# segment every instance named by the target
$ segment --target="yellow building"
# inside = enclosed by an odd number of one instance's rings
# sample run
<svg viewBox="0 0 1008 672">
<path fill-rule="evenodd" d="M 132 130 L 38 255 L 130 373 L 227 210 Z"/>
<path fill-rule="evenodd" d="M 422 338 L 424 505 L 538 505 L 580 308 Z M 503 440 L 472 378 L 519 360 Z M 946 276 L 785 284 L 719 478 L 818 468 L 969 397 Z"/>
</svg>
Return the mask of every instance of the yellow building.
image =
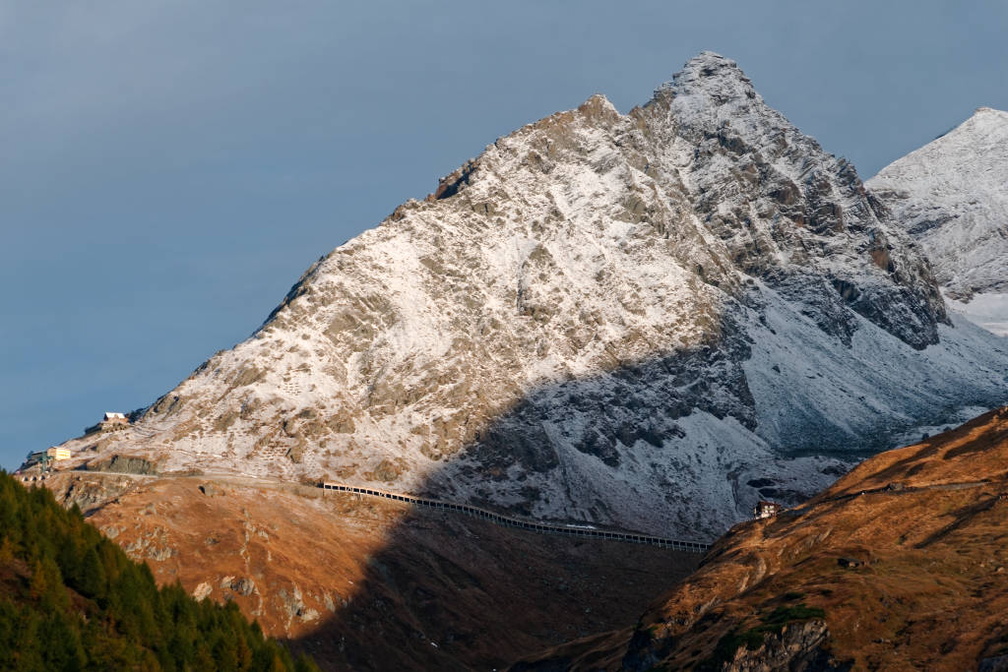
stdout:
<svg viewBox="0 0 1008 672">
<path fill-rule="evenodd" d="M 69 448 L 57 447 L 50 447 L 46 452 L 49 457 L 54 461 L 70 459 L 71 455 Z"/>
</svg>

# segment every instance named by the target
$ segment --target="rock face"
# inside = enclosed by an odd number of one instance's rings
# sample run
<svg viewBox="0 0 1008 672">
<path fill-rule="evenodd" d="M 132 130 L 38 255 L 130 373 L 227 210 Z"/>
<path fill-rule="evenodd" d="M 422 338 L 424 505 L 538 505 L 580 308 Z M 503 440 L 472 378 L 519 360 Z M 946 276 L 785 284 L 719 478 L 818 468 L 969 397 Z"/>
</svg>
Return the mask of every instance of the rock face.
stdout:
<svg viewBox="0 0 1008 672">
<path fill-rule="evenodd" d="M 889 165 L 867 183 L 869 188 L 892 209 L 896 221 L 921 243 L 933 263 L 937 279 L 949 297 L 970 306 L 961 308 L 968 314 L 977 316 L 976 321 L 1003 335 L 1008 334 L 1008 113 L 988 108 L 980 108 L 967 121 L 934 141 Z"/>
<path fill-rule="evenodd" d="M 714 656 L 700 664 L 699 669 L 708 669 L 720 672 L 775 672 L 781 670 L 792 672 L 849 672 L 853 666 L 853 661 L 838 661 L 829 654 L 828 647 L 830 636 L 826 621 L 817 619 L 782 624 L 780 628 L 758 633 L 753 641 L 747 642 L 741 637 L 728 636 L 722 639 Z M 623 661 L 620 669 L 624 672 L 643 672 L 654 669 L 663 661 L 659 656 L 641 654 L 632 642 L 630 651 Z"/>
<path fill-rule="evenodd" d="M 602 96 L 517 130 L 447 177 L 427 200 L 406 202 L 381 224 L 315 262 L 252 339 L 214 357 L 150 408 L 132 430 L 104 438 L 97 451 L 144 455 L 164 471 L 197 469 L 355 482 L 482 503 L 537 517 L 602 523 L 692 538 L 708 538 L 745 516 L 759 497 L 801 498 L 841 474 L 843 450 L 887 448 L 898 430 L 939 422 L 960 405 L 992 406 L 1003 400 L 1008 359 L 1004 345 L 965 323 L 953 325 L 920 248 L 887 219 L 887 211 L 863 186 L 851 164 L 829 155 L 763 102 L 734 61 L 706 52 L 691 61 L 645 105 L 622 115 Z"/>
</svg>

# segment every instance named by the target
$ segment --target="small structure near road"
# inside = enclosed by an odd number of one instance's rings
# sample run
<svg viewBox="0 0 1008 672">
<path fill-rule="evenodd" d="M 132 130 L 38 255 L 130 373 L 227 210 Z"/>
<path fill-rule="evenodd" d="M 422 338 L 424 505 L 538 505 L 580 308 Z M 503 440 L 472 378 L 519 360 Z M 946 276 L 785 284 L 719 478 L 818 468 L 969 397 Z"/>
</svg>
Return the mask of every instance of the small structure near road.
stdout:
<svg viewBox="0 0 1008 672">
<path fill-rule="evenodd" d="M 56 463 L 70 459 L 72 457 L 71 452 L 68 448 L 62 447 L 51 447 L 46 450 L 29 453 L 26 460 L 19 473 L 26 473 L 29 469 L 37 468 L 37 473 L 43 475 L 51 471 Z M 37 475 L 26 475 L 22 477 L 22 481 L 36 480 Z"/>
<path fill-rule="evenodd" d="M 764 519 L 776 516 L 783 508 L 780 504 L 773 502 L 762 500 L 756 504 L 754 511 L 754 515 L 756 519 Z"/>
</svg>

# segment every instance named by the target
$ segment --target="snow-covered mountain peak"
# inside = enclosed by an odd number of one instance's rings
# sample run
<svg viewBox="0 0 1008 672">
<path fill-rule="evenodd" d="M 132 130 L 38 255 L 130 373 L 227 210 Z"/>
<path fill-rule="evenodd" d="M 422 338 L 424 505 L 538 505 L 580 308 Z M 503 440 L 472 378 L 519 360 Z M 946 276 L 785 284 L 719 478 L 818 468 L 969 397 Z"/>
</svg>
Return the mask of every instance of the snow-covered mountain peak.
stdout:
<svg viewBox="0 0 1008 672">
<path fill-rule="evenodd" d="M 762 101 L 734 62 L 707 52 L 692 61 L 646 104 L 622 116 L 602 95 L 518 129 L 442 180 L 428 199 L 403 203 L 385 222 L 326 255 L 305 274 L 255 337 L 213 358 L 152 407 L 131 431 L 72 444 L 75 448 L 142 453 L 165 469 L 208 469 L 365 483 L 501 507 L 530 516 L 599 522 L 704 538 L 744 515 L 767 487 L 790 499 L 825 484 L 838 467 L 820 454 L 856 445 L 886 446 L 892 425 L 914 425 L 959 404 L 1001 402 L 1008 355 L 977 356 L 987 343 L 967 329 L 951 329 L 927 263 L 907 235 L 890 225 L 849 164 L 830 155 Z"/>
<path fill-rule="evenodd" d="M 578 109 L 587 112 L 601 113 L 613 116 L 620 116 L 619 111 L 604 94 L 597 93 L 588 98 Z"/>
<path fill-rule="evenodd" d="M 836 164 L 835 172 L 842 170 L 844 180 L 859 188 L 860 182 L 852 166 L 825 153 L 815 139 L 804 134 L 776 110 L 768 106 L 755 89 L 751 81 L 734 61 L 713 52 L 704 52 L 692 60 L 668 82 L 657 89 L 652 100 L 645 106 L 652 118 L 669 125 L 676 136 L 687 140 L 693 145 L 703 145 L 713 140 L 730 153 L 746 155 L 757 161 L 775 164 L 775 168 L 786 172 L 789 179 L 797 182 L 806 177 L 809 168 L 808 155 L 823 157 L 817 167 L 823 167 L 824 162 Z"/>
<path fill-rule="evenodd" d="M 758 96 L 751 81 L 734 61 L 714 52 L 705 51 L 687 62 L 683 68 L 673 76 L 672 81 L 662 86 L 659 90 L 668 90 L 676 95 L 706 95 L 717 105 L 736 99 L 756 99 Z"/>
<path fill-rule="evenodd" d="M 986 142 L 992 142 L 996 144 L 1004 140 L 1005 130 L 1008 125 L 1008 112 L 989 107 L 982 106 L 977 108 L 971 116 L 958 127 L 943 137 L 955 134 L 956 144 L 970 144 L 975 145 Z M 994 147 L 995 152 L 1000 147 Z"/>
<path fill-rule="evenodd" d="M 951 297 L 967 301 L 978 293 L 1008 293 L 1008 112 L 982 106 L 968 119 L 951 131 L 884 168 L 868 182 L 868 187 L 886 201 L 898 222 L 922 243 L 932 260 L 938 280 Z"/>
<path fill-rule="evenodd" d="M 762 126 L 764 121 L 774 125 L 787 122 L 778 114 L 766 106 L 749 79 L 734 61 L 713 52 L 704 52 L 688 62 L 671 80 L 658 88 L 648 106 L 664 104 L 675 110 L 666 120 L 680 127 L 712 130 L 727 126 Z"/>
<path fill-rule="evenodd" d="M 1003 121 L 1008 121 L 1008 112 L 1002 111 L 991 107 L 981 106 L 974 111 L 974 116 L 990 117 L 999 118 Z"/>
<path fill-rule="evenodd" d="M 923 256 L 883 219 L 885 214 L 868 194 L 851 163 L 826 153 L 815 139 L 804 134 L 778 112 L 765 104 L 735 61 L 707 51 L 691 61 L 643 107 L 630 113 L 642 118 L 659 143 L 658 155 L 678 171 L 708 229 L 724 244 L 733 263 L 746 272 L 765 279 L 777 286 L 807 287 L 809 275 L 825 278 L 839 289 L 847 305 L 914 347 L 922 348 L 937 341 L 937 323 L 947 320 L 944 307 Z M 816 321 L 848 343 L 851 327 L 839 313 L 822 305 Z M 881 306 L 902 307 L 894 312 Z"/>
</svg>

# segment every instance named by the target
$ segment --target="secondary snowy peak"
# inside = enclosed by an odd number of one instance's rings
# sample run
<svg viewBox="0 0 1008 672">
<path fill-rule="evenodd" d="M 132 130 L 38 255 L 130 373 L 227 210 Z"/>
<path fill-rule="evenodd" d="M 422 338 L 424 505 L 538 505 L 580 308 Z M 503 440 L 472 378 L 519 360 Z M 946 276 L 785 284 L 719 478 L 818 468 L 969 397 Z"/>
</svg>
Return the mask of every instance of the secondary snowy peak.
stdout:
<svg viewBox="0 0 1008 672">
<path fill-rule="evenodd" d="M 931 259 L 939 282 L 951 297 L 968 301 L 975 294 L 1008 294 L 1008 112 L 982 107 L 958 127 L 921 148 L 887 166 L 868 182 L 870 189 L 881 197 L 892 210 L 896 220 L 921 242 Z"/>
<path fill-rule="evenodd" d="M 692 61 L 646 104 L 623 115 L 601 96 L 517 130 L 453 173 L 424 201 L 408 201 L 377 227 L 338 248 L 314 264 L 252 339 L 214 357 L 151 408 L 133 430 L 73 442 L 71 448 L 145 455 L 167 470 L 209 469 L 361 483 L 479 503 L 542 518 L 587 521 L 706 539 L 746 514 L 758 497 L 796 498 L 826 484 L 840 467 L 822 454 L 855 446 L 888 447 L 899 429 L 945 421 L 947 409 L 971 403 L 991 406 L 1003 400 L 1008 354 L 968 327 L 951 329 L 928 265 L 907 235 L 891 225 L 848 163 L 831 156 L 763 103 L 737 65 L 707 52 Z"/>
</svg>

